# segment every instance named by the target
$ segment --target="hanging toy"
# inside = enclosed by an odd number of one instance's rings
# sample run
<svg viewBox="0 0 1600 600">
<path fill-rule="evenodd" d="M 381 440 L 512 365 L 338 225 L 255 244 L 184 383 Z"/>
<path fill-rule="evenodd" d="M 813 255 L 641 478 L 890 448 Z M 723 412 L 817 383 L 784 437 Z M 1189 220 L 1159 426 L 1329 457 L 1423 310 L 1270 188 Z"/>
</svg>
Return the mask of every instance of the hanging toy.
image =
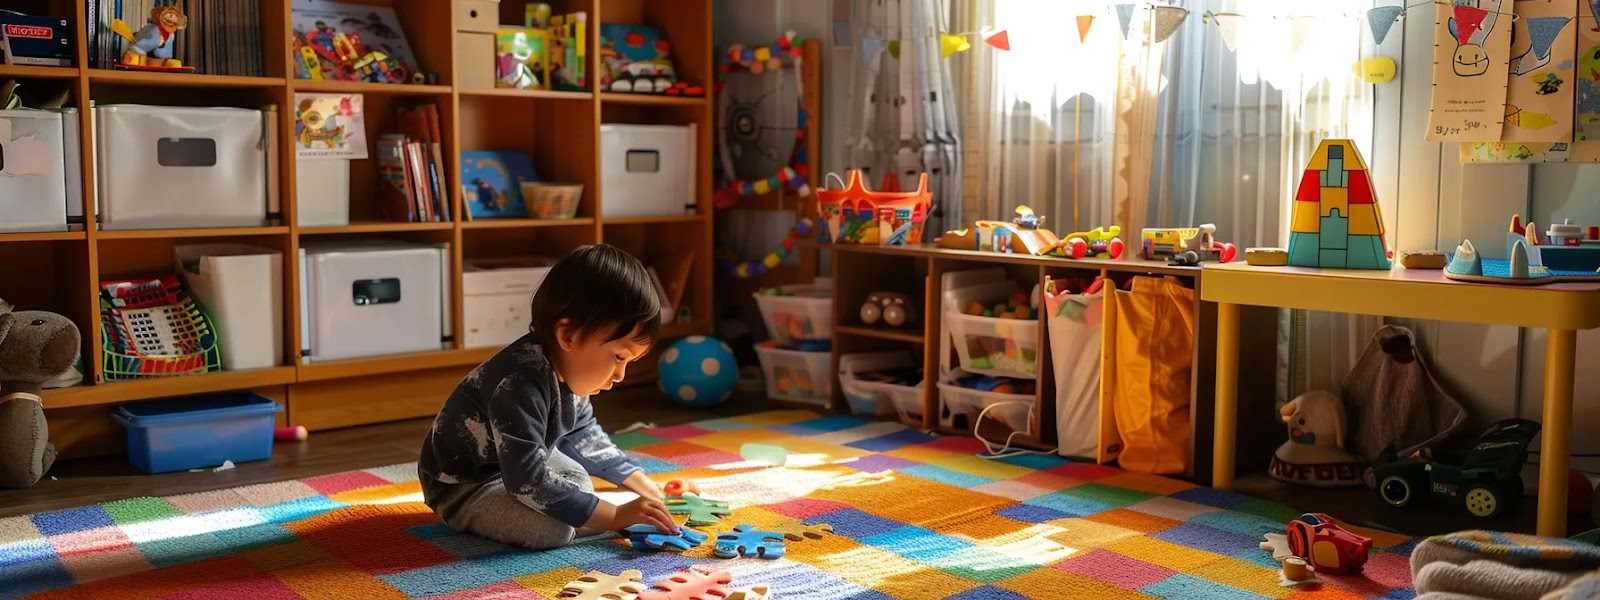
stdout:
<svg viewBox="0 0 1600 600">
<path fill-rule="evenodd" d="M 802 72 L 803 40 L 791 30 L 771 45 L 753 48 L 734 43 L 720 56 L 716 78 L 722 136 L 719 140 L 720 151 L 716 158 L 726 182 L 714 192 L 713 203 L 718 210 L 730 208 L 741 198 L 763 195 L 787 185 L 801 198 L 811 197 L 811 191 L 806 179 L 808 175 L 806 141 L 809 117 L 803 103 Z M 728 141 L 731 136 L 747 139 L 755 139 L 763 127 L 756 119 L 756 111 L 747 106 L 734 107 L 725 89 L 728 75 L 738 68 L 755 75 L 783 69 L 785 56 L 790 57 L 790 67 L 793 71 L 797 101 L 800 101 L 796 121 L 794 142 L 789 165 L 780 168 L 769 177 L 745 180 L 734 177 L 734 164 Z"/>
<path fill-rule="evenodd" d="M 730 260 L 723 261 L 723 268 L 731 276 L 742 279 L 757 278 L 766 275 L 771 269 L 776 267 L 792 253 L 796 242 L 799 238 L 810 234 L 813 224 L 811 218 L 801 218 L 791 229 L 780 245 L 767 255 L 760 261 L 747 261 L 736 263 Z"/>
</svg>

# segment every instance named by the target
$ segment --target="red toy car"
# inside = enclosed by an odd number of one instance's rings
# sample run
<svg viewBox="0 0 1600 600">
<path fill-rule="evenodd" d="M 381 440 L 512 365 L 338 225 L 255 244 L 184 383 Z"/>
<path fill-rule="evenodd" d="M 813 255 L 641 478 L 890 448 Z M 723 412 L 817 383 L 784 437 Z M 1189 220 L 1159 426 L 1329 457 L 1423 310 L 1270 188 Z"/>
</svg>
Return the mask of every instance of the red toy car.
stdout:
<svg viewBox="0 0 1600 600">
<path fill-rule="evenodd" d="M 1349 532 L 1337 521 L 1325 514 L 1317 513 L 1307 513 L 1288 523 L 1287 537 L 1290 551 L 1296 556 L 1306 560 L 1320 573 L 1335 575 L 1359 573 L 1368 559 L 1373 543 L 1371 539 Z"/>
</svg>

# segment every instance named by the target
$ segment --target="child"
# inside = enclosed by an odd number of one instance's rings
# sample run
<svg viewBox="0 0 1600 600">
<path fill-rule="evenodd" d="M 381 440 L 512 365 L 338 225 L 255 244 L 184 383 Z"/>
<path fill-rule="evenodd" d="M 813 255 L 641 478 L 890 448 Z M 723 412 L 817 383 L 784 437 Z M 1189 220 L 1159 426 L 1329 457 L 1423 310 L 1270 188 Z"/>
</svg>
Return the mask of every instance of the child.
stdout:
<svg viewBox="0 0 1600 600">
<path fill-rule="evenodd" d="M 658 487 L 613 444 L 595 420 L 588 397 L 623 379 L 626 365 L 648 352 L 659 327 L 660 302 L 647 273 L 639 260 L 611 245 L 581 246 L 552 267 L 533 298 L 530 332 L 473 370 L 448 397 L 425 441 L 417 467 L 425 503 L 453 529 L 513 545 L 542 550 L 562 546 L 579 537 L 644 523 L 669 532 L 675 528 Z M 603 501 L 594 495 L 590 474 L 637 492 L 640 498 L 619 507 Z"/>
</svg>

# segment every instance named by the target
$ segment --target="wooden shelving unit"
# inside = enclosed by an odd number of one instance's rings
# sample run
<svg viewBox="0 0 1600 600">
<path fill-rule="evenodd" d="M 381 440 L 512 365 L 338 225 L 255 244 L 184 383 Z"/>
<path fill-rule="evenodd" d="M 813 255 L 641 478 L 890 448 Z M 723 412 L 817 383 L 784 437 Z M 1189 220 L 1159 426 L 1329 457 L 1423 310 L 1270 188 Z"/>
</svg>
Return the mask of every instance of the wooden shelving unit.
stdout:
<svg viewBox="0 0 1600 600">
<path fill-rule="evenodd" d="M 20 9 L 67 17 L 75 24 L 77 67 L 0 66 L 0 79 L 18 79 L 31 88 L 67 89 L 81 114 L 93 104 L 130 103 L 189 106 L 279 107 L 277 182 L 281 219 L 265 227 L 104 231 L 97 227 L 91 122 L 84 118 L 81 129 L 85 225 L 65 232 L 0 233 L 0 297 L 21 308 L 51 310 L 72 318 L 83 332 L 86 383 L 44 394 L 52 440 L 66 457 L 118 453 L 123 445 L 120 429 L 106 416 L 114 405 L 130 401 L 250 389 L 286 405 L 279 422 L 323 429 L 431 415 L 465 373 L 497 349 L 463 349 L 460 336 L 439 351 L 310 364 L 301 362 L 298 252 L 304 240 L 389 238 L 451 245 L 453 298 L 446 304 L 456 333 L 463 329 L 461 271 L 469 259 L 526 255 L 560 255 L 582 244 L 613 243 L 647 262 L 672 253 L 693 252 L 694 262 L 684 298 L 693 318 L 664 327 L 664 339 L 712 331 L 711 165 L 714 124 L 710 99 L 583 92 L 463 88 L 455 77 L 463 60 L 455 46 L 456 17 L 450 0 L 351 0 L 358 3 L 393 6 L 422 72 L 437 73 L 439 85 L 402 85 L 293 79 L 290 0 L 260 1 L 265 77 L 88 69 L 84 2 L 37 0 Z M 232 241 L 270 247 L 283 253 L 284 356 L 275 368 L 107 383 L 103 377 L 97 282 L 114 276 L 170 274 L 173 245 Z M 295 92 L 363 93 L 369 141 L 392 130 L 396 106 L 432 102 L 441 110 L 444 185 L 456 220 L 442 223 L 383 222 L 376 198 L 375 160 L 351 161 L 351 224 L 340 227 L 299 227 L 297 217 L 292 107 Z M 698 214 L 664 217 L 607 219 L 600 216 L 606 197 L 600 174 L 600 123 L 697 125 L 696 175 Z M 459 158 L 462 150 L 523 150 L 529 152 L 542 179 L 585 184 L 578 218 L 567 221 L 463 219 Z M 554 0 L 553 13 L 587 12 L 586 70 L 592 87 L 599 71 L 599 25 L 604 22 L 641 23 L 658 26 L 672 44 L 674 65 L 681 80 L 710 89 L 714 74 L 711 0 Z M 500 23 L 521 23 L 525 1 L 502 0 Z M 653 364 L 632 376 L 626 383 L 653 383 Z"/>
</svg>

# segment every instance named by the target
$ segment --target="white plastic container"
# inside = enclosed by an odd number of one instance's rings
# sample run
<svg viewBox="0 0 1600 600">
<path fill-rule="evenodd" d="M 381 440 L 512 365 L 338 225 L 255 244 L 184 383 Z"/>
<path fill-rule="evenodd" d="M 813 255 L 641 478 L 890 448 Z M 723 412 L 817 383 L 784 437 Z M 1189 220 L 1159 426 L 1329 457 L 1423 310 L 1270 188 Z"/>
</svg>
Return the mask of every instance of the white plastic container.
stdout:
<svg viewBox="0 0 1600 600">
<path fill-rule="evenodd" d="M 815 284 L 789 285 L 780 287 L 787 295 L 769 295 L 757 293 L 754 296 L 768 331 L 778 344 L 783 345 L 809 340 L 823 340 L 832 338 L 833 314 L 831 280 L 819 278 Z"/>
<path fill-rule="evenodd" d="M 450 329 L 447 312 L 449 253 L 446 247 L 377 240 L 363 243 L 309 243 L 301 249 L 302 354 L 308 362 L 440 350 Z"/>
<path fill-rule="evenodd" d="M 1036 379 L 1039 373 L 1038 350 L 1040 325 L 1038 319 L 1021 319 L 975 316 L 962 313 L 959 309 L 975 302 L 988 306 L 999 302 L 1018 286 L 1009 281 L 999 281 L 943 292 L 944 326 L 950 332 L 951 344 L 956 350 L 962 370 L 980 374 L 1028 379 Z"/>
<path fill-rule="evenodd" d="M 948 382 L 939 382 L 940 423 L 942 427 L 969 432 L 973 430 L 981 413 L 985 421 L 997 420 L 1014 431 L 1030 433 L 1029 418 L 1036 399 L 1033 394 L 1012 394 L 989 392 L 964 387 Z M 997 405 L 986 413 L 981 412 L 991 405 Z"/>
<path fill-rule="evenodd" d="M 766 381 L 768 396 L 772 398 L 816 405 L 826 405 L 832 393 L 831 352 L 807 352 L 777 348 L 773 342 L 767 341 L 755 345 Z"/>
<path fill-rule="evenodd" d="M 349 225 L 350 195 L 350 161 L 346 159 L 297 159 L 295 172 L 297 221 L 300 227 L 336 227 Z"/>
<path fill-rule="evenodd" d="M 177 269 L 217 329 L 223 370 L 237 370 L 272 367 L 280 363 L 283 353 L 283 325 L 282 254 L 273 249 L 241 244 L 201 244 L 174 247 L 174 258 Z"/>
<path fill-rule="evenodd" d="M 226 107 L 204 108 L 132 105 L 109 105 L 95 108 L 96 155 L 101 227 L 108 230 L 131 229 L 264 226 L 276 176 L 269 176 L 274 155 L 276 112 Z"/>
<path fill-rule="evenodd" d="M 531 301 L 540 284 L 555 263 L 554 259 L 538 257 L 472 260 L 466 262 L 463 275 L 464 315 L 464 345 L 469 348 L 506 346 L 528 333 L 531 322 Z"/>
<path fill-rule="evenodd" d="M 904 352 L 886 352 L 882 353 L 859 353 L 841 355 L 839 363 L 839 379 L 842 392 L 853 414 L 873 416 L 888 416 L 898 414 L 891 396 L 891 388 L 921 389 L 908 386 L 899 386 L 885 382 L 860 379 L 857 374 L 880 370 L 909 368 L 913 366 L 914 357 Z"/>
<path fill-rule="evenodd" d="M 76 213 L 81 216 L 81 196 L 73 192 L 82 189 L 76 167 L 79 162 L 77 123 L 77 114 L 37 110 L 0 110 L 0 231 L 63 231 L 67 229 L 69 205 L 77 205 Z"/>
<path fill-rule="evenodd" d="M 600 215 L 605 218 L 626 217 L 672 216 L 695 213 L 696 201 L 696 175 L 694 170 L 697 140 L 696 125 L 679 126 L 661 125 L 602 124 L 600 165 L 603 194 Z"/>
</svg>

